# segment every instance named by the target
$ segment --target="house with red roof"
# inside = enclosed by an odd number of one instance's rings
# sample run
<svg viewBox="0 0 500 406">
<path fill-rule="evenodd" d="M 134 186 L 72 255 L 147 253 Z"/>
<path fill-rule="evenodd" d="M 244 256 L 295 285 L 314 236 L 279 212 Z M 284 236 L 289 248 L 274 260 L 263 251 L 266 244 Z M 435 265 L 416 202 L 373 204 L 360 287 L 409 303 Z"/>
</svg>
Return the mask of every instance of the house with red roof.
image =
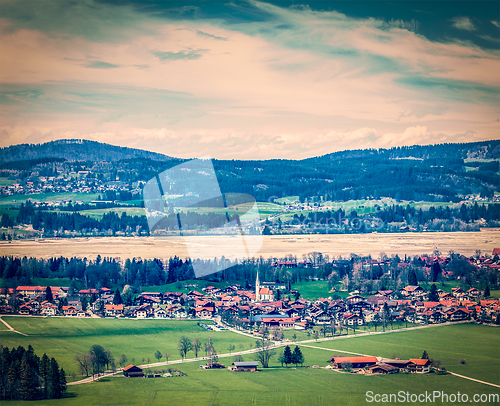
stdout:
<svg viewBox="0 0 500 406">
<path fill-rule="evenodd" d="M 481 294 L 481 291 L 479 289 L 475 288 L 471 288 L 466 292 L 469 297 L 473 299 L 479 298 Z"/>
<path fill-rule="evenodd" d="M 449 321 L 458 321 L 465 320 L 469 319 L 469 311 L 465 309 L 459 308 L 455 309 L 452 309 L 447 312 L 446 313 L 447 317 Z"/>
<path fill-rule="evenodd" d="M 201 318 L 208 318 L 213 317 L 213 316 L 215 312 L 215 308 L 212 306 L 201 306 L 195 308 L 195 313 L 196 317 Z"/>
<path fill-rule="evenodd" d="M 415 373 L 429 373 L 430 371 L 431 362 L 427 359 L 409 359 L 409 362 L 407 367 L 410 372 Z"/>
<path fill-rule="evenodd" d="M 106 316 L 112 317 L 117 316 L 123 314 L 124 309 L 124 305 L 123 304 L 117 305 L 110 304 L 106 304 L 104 307 L 104 311 Z"/>
<path fill-rule="evenodd" d="M 49 303 L 45 304 L 44 304 L 41 309 L 41 315 L 44 316 L 54 316 L 56 315 L 58 310 L 56 306 Z"/>
<path fill-rule="evenodd" d="M 352 368 L 359 369 L 371 366 L 376 365 L 378 361 L 377 357 L 369 356 L 344 357 L 343 357 L 334 356 L 330 360 L 333 368 L 343 369 L 349 366 Z"/>
</svg>

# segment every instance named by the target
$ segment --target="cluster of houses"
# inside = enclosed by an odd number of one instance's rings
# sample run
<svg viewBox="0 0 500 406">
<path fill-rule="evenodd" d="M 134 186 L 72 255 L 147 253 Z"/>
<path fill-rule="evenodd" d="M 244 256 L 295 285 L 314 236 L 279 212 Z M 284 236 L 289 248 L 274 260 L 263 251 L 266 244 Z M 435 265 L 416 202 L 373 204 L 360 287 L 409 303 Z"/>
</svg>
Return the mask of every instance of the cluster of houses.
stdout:
<svg viewBox="0 0 500 406">
<path fill-rule="evenodd" d="M 140 193 L 140 182 L 136 182 L 128 183 L 117 180 L 109 181 L 104 181 L 93 175 L 99 168 L 90 168 L 86 170 L 73 171 L 67 166 L 61 164 L 57 166 L 57 176 L 42 176 L 37 169 L 34 169 L 29 177 L 18 181 L 9 185 L 0 186 L 0 196 L 9 196 L 29 194 L 52 193 L 105 193 L 108 191 L 120 192 L 118 191 L 133 191 L 133 193 Z M 51 202 L 50 206 L 54 206 L 67 202 Z"/>
<path fill-rule="evenodd" d="M 0 313 L 14 313 L 11 298 L 17 298 L 17 314 L 28 315 L 82 317 L 122 317 L 142 319 L 152 318 L 159 319 L 184 319 L 188 318 L 205 319 L 220 317 L 224 321 L 240 328 L 253 329 L 308 329 L 315 326 L 327 326 L 331 328 L 354 328 L 366 324 L 378 325 L 395 321 L 403 321 L 415 323 L 437 323 L 468 320 L 494 321 L 500 313 L 500 300 L 481 300 L 481 290 L 472 288 L 465 291 L 460 288 L 453 288 L 451 294 L 438 289 L 439 301 L 428 301 L 428 293 L 421 286 L 406 286 L 399 291 L 381 290 L 370 296 L 365 296 L 355 293 L 344 299 L 320 298 L 312 302 L 303 298 L 275 300 L 275 292 L 282 285 L 265 282 L 261 285 L 257 275 L 255 291 L 246 290 L 237 285 L 220 288 L 210 286 L 187 293 L 175 292 L 143 292 L 136 297 L 133 305 L 116 304 L 115 296 L 109 288 L 79 290 L 77 295 L 69 296 L 67 287 L 51 287 L 52 301 L 47 300 L 47 288 L 42 286 L 19 286 L 15 289 L 0 289 L 0 298 L 6 298 L 0 306 Z"/>
<path fill-rule="evenodd" d="M 335 356 L 330 359 L 333 368 L 354 370 L 368 374 L 391 374 L 400 372 L 413 373 L 418 373 L 422 374 L 431 372 L 431 361 L 428 359 L 410 359 L 408 360 L 380 358 L 372 356 L 357 356 L 353 357 Z"/>
</svg>

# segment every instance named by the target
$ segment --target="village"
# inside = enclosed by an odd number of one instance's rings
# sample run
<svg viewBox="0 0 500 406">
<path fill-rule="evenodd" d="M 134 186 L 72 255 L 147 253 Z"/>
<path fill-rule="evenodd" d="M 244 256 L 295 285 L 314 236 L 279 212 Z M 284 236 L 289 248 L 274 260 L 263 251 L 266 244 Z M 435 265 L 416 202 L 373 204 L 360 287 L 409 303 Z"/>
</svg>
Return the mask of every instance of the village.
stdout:
<svg viewBox="0 0 500 406">
<path fill-rule="evenodd" d="M 344 329 L 354 331 L 361 327 L 376 331 L 379 326 L 383 329 L 396 323 L 429 324 L 464 321 L 499 324 L 500 315 L 500 300 L 489 298 L 489 288 L 483 290 L 473 287 L 466 289 L 455 287 L 449 292 L 440 289 L 438 284 L 430 285 L 427 290 L 417 283 L 409 284 L 397 290 L 382 289 L 370 292 L 356 289 L 347 293 L 343 299 L 335 292 L 331 296 L 308 300 L 302 297 L 299 291 L 289 290 L 287 283 L 260 281 L 258 271 L 254 288 L 246 289 L 236 283 L 223 288 L 207 286 L 198 290 L 192 285 L 184 286 L 192 289 L 188 293 L 143 291 L 134 295 L 132 305 L 124 305 L 119 288 L 114 291 L 105 287 L 75 291 L 71 287 L 49 286 L 20 286 L 0 289 L 0 314 L 17 314 L 26 316 L 65 317 L 101 317 L 145 319 L 216 320 L 219 326 L 225 325 L 260 335 L 265 328 L 272 338 L 278 340 L 283 338 L 283 330 L 301 330 L 317 336 L 341 334 Z M 500 266 L 497 259 L 500 249 L 495 249 L 492 257 L 469 258 L 469 262 L 477 267 L 484 267 L 496 272 Z M 433 264 L 445 264 L 450 258 L 436 256 L 422 258 L 426 263 L 423 271 L 432 272 Z M 300 265 L 293 261 L 282 261 L 273 264 L 273 267 L 294 268 Z M 371 260 L 367 259 L 359 267 L 371 267 L 380 265 L 385 260 Z M 409 265 L 403 261 L 398 267 Z M 346 290 L 350 284 L 344 283 Z M 208 329 L 217 327 L 207 325 Z"/>
</svg>

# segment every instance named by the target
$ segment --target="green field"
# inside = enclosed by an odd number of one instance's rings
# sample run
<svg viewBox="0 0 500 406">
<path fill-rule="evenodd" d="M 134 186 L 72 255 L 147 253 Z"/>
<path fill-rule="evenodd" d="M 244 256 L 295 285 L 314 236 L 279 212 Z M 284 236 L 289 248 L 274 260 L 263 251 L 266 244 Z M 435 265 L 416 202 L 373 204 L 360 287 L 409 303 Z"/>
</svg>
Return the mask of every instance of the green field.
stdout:
<svg viewBox="0 0 500 406">
<path fill-rule="evenodd" d="M 121 214 L 125 212 L 129 216 L 145 216 L 145 212 L 144 208 L 136 207 L 131 207 L 121 206 L 123 207 L 118 207 L 98 209 L 82 210 L 77 212 L 83 215 L 90 217 L 94 219 L 100 219 L 106 214 L 110 212 L 114 212 L 121 216 Z M 62 211 L 52 211 L 58 213 L 65 213 L 70 214 L 74 212 L 60 210 Z"/>
<path fill-rule="evenodd" d="M 71 283 L 71 279 L 67 278 L 56 278 L 52 279 L 46 278 L 31 278 L 31 286 L 50 286 L 69 287 Z M 7 287 L 12 286 L 12 281 L 8 279 L 0 278 L 0 287 Z M 75 281 L 78 288 L 84 289 L 84 285 L 81 282 Z M 14 286 L 18 285 L 14 281 Z"/>
<path fill-rule="evenodd" d="M 16 182 L 15 180 L 10 180 L 9 178 L 5 177 L 0 177 L 0 186 L 9 186 Z"/>
<path fill-rule="evenodd" d="M 16 220 L 18 213 L 19 215 L 19 210 L 14 208 L 6 207 L 1 207 L 0 205 L 0 216 L 4 215 L 2 214 L 6 214 L 14 221 Z"/>
<path fill-rule="evenodd" d="M 142 364 L 147 362 L 148 357 L 155 363 L 154 354 L 156 350 L 171 352 L 172 360 L 181 358 L 177 349 L 178 340 L 183 334 L 194 340 L 196 336 L 204 343 L 210 335 L 214 343 L 214 347 L 220 353 L 228 352 L 228 348 L 231 343 L 242 344 L 247 351 L 253 339 L 226 331 L 218 332 L 206 330 L 198 326 L 196 321 L 152 320 L 98 319 L 81 319 L 29 317 L 3 317 L 14 329 L 29 335 L 29 338 L 12 332 L 0 331 L 0 341 L 3 346 L 10 347 L 21 345 L 26 347 L 31 344 L 37 354 L 47 353 L 50 357 L 54 357 L 69 375 L 78 374 L 77 364 L 74 358 L 76 354 L 85 353 L 93 344 L 98 344 L 110 350 L 117 361 L 123 353 L 127 356 L 131 363 L 133 358 L 136 364 Z M 190 352 L 187 357 L 194 357 L 194 353 Z"/>
<path fill-rule="evenodd" d="M 349 293 L 345 291 L 340 291 L 340 284 L 336 284 L 336 291 L 331 293 L 328 289 L 328 281 L 323 281 L 304 281 L 292 284 L 292 290 L 298 290 L 303 298 L 313 301 L 319 298 L 326 298 L 330 297 L 334 295 L 338 295 L 344 299 L 348 297 Z"/>
<path fill-rule="evenodd" d="M 98 194 L 80 193 L 42 193 L 40 194 L 35 194 L 19 195 L 4 197 L 0 198 L 0 205 L 9 206 L 18 206 L 22 203 L 24 203 L 28 200 L 39 202 L 55 201 L 68 200 L 76 201 L 89 202 L 98 198 Z"/>
<path fill-rule="evenodd" d="M 386 357 L 391 357 L 395 356 L 403 359 L 420 357 L 425 349 L 430 357 L 440 360 L 447 370 L 463 375 L 493 383 L 500 384 L 500 352 L 499 348 L 500 340 L 500 329 L 497 327 L 481 326 L 469 324 L 459 324 L 447 326 L 438 326 L 412 331 L 401 331 L 388 334 L 375 334 L 354 339 L 339 339 L 327 342 L 321 342 L 313 344 L 314 346 Z M 461 359 L 465 359 L 465 364 L 460 363 Z"/>
<path fill-rule="evenodd" d="M 371 391 L 375 394 L 406 392 L 414 394 L 436 391 L 452 394 L 459 392 L 470 395 L 499 393 L 497 388 L 449 375 L 428 374 L 424 375 L 404 374 L 368 376 L 302 367 L 295 369 L 291 367 L 283 368 L 275 361 L 270 364 L 271 368 L 254 373 L 238 373 L 225 370 L 200 370 L 200 361 L 173 365 L 188 375 L 174 378 L 132 379 L 121 376 L 109 377 L 91 384 L 69 386 L 66 398 L 55 401 L 41 401 L 29 403 L 35 405 L 55 404 L 60 405 L 189 405 L 295 405 L 299 406 L 320 405 L 366 405 L 366 392 Z M 421 330 L 347 339 L 339 339 L 326 343 L 313 343 L 309 345 L 392 357 L 393 352 L 402 357 L 419 357 L 425 348 L 432 357 L 442 360 L 443 365 L 450 370 L 469 376 L 479 373 L 479 379 L 498 382 L 498 329 L 480 326 L 465 325 L 435 327 Z M 65 343 L 68 347 L 75 345 L 80 334 L 90 335 L 92 339 L 105 339 L 108 328 L 96 325 L 93 329 L 71 324 L 59 324 L 58 337 L 66 337 Z M 335 352 L 301 346 L 305 359 L 305 366 L 318 365 L 323 367 Z M 143 320 L 141 329 L 134 332 L 141 335 L 137 340 L 125 327 L 123 334 L 129 339 L 129 347 L 137 347 L 157 334 L 154 327 L 148 327 L 151 321 Z M 32 344 L 45 338 L 51 327 L 45 326 Z M 239 343 L 244 337 L 224 332 L 220 332 Z M 187 321 L 186 335 L 190 335 L 194 325 Z M 30 323 L 19 324 L 19 318 L 15 318 L 18 328 L 25 327 Z M 222 362 L 229 365 L 232 358 L 222 358 Z M 460 365 L 459 358 L 466 358 L 467 364 Z M 114 320 L 95 320 L 99 322 L 117 322 Z M 22 337 L 16 334 L 16 342 L 20 343 Z M 176 337 L 162 337 L 175 342 Z M 244 355 L 245 360 L 252 360 L 251 355 Z M 123 328 L 116 324 L 111 330 Z M 27 403 L 11 401 L 12 405 Z M 415 405 L 422 405 L 428 403 L 411 403 Z M 438 402 L 433 404 L 455 404 Z M 47 336 L 47 340 L 53 340 L 51 336 Z M 2 331 L 0 337 L 7 335 Z M 77 320 L 60 320 L 64 322 Z"/>
<path fill-rule="evenodd" d="M 194 290 L 201 292 L 204 287 L 212 286 L 218 288 L 224 288 L 228 286 L 228 282 L 214 282 L 202 280 L 187 280 L 180 282 L 175 282 L 173 283 L 155 286 L 143 286 L 142 289 L 145 292 L 159 292 L 163 293 L 168 292 L 177 292 L 188 293 Z M 178 283 L 180 287 L 178 287 Z"/>
</svg>

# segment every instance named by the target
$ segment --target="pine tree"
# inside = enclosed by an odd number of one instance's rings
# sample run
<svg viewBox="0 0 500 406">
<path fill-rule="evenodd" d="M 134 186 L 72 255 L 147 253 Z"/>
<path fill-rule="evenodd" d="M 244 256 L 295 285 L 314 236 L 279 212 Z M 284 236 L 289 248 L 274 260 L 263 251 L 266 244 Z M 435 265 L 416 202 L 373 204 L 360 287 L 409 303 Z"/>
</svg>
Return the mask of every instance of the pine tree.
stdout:
<svg viewBox="0 0 500 406">
<path fill-rule="evenodd" d="M 43 398 L 48 398 L 48 380 L 50 364 L 50 361 L 47 355 L 44 353 L 41 359 L 39 369 L 39 374 L 41 382 L 40 382 L 43 388 Z"/>
<path fill-rule="evenodd" d="M 31 368 L 29 360 L 29 355 L 26 351 L 21 362 L 20 377 L 20 381 L 19 394 L 22 400 L 32 400 L 36 399 L 38 395 L 35 371 Z"/>
<path fill-rule="evenodd" d="M 433 284 L 431 287 L 429 294 L 429 301 L 434 302 L 438 302 L 439 300 L 439 296 L 438 294 L 436 285 Z"/>
<path fill-rule="evenodd" d="M 66 391 L 67 387 L 67 383 L 66 376 L 65 372 L 63 368 L 61 368 L 59 374 L 59 378 L 60 378 L 59 382 L 61 393 L 62 396 L 62 392 Z"/>
<path fill-rule="evenodd" d="M 421 359 L 429 359 L 429 358 L 428 354 L 426 350 L 425 349 L 422 355 Z"/>
<path fill-rule="evenodd" d="M 123 303 L 119 290 L 120 289 L 116 289 L 116 291 L 113 300 L 113 304 L 115 305 L 119 305 Z"/>
<path fill-rule="evenodd" d="M 441 267 L 438 261 L 436 261 L 433 263 L 432 270 L 432 282 L 436 282 L 438 279 L 439 275 L 441 275 L 441 271 L 442 273 Z"/>
<path fill-rule="evenodd" d="M 292 353 L 290 348 L 288 345 L 285 347 L 284 354 L 284 362 L 286 366 L 287 366 L 292 363 Z"/>
<path fill-rule="evenodd" d="M 490 289 L 489 285 L 487 285 L 484 291 L 484 297 L 486 298 L 490 296 Z"/>
<path fill-rule="evenodd" d="M 292 364 L 293 362 L 296 366 L 299 364 L 303 364 L 304 360 L 304 358 L 299 346 L 296 346 L 294 349 L 292 356 Z"/>
<path fill-rule="evenodd" d="M 51 303 L 53 302 L 53 297 L 52 292 L 50 286 L 48 286 L 46 287 L 45 298 L 46 300 Z"/>
<path fill-rule="evenodd" d="M 418 284 L 418 280 L 414 269 L 411 269 L 408 275 L 408 284 L 411 286 L 415 286 Z"/>
<path fill-rule="evenodd" d="M 19 374 L 20 366 L 19 362 L 13 361 L 15 362 L 11 362 L 8 372 L 7 383 L 7 399 L 16 399 L 19 392 L 18 388 L 19 388 L 20 378 Z"/>
<path fill-rule="evenodd" d="M 49 373 L 48 378 L 48 392 L 50 398 L 60 398 L 62 395 L 61 381 L 59 369 L 57 361 L 53 357 L 50 361 Z"/>
</svg>

